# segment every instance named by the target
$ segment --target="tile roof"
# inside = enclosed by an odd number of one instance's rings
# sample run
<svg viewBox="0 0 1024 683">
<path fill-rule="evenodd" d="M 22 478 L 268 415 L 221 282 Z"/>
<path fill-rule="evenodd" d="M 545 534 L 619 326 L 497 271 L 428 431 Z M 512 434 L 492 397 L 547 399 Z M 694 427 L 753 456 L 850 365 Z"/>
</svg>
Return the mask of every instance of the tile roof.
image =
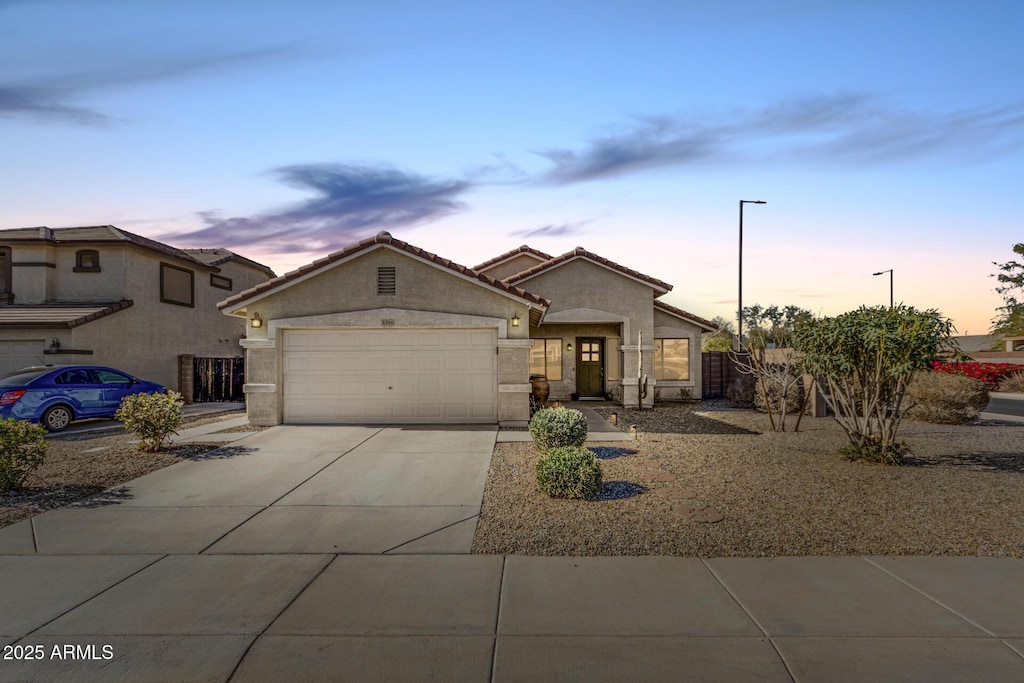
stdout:
<svg viewBox="0 0 1024 683">
<path fill-rule="evenodd" d="M 56 244 L 69 243 L 130 243 L 143 248 L 194 263 L 205 267 L 216 268 L 194 258 L 183 250 L 171 246 L 130 232 L 111 225 L 57 228 L 40 227 L 0 230 L 0 241 L 35 241 L 40 240 Z"/>
<path fill-rule="evenodd" d="M 694 323 L 704 328 L 708 331 L 715 331 L 719 329 L 718 325 L 713 322 L 700 317 L 686 311 L 657 300 L 653 302 L 655 308 L 659 309 Z"/>
<path fill-rule="evenodd" d="M 191 257 L 201 262 L 211 266 L 219 266 L 224 263 L 233 260 L 248 265 L 264 272 L 271 277 L 275 277 L 273 270 L 267 266 L 242 256 L 227 249 L 223 248 L 203 248 L 199 249 L 183 249 L 183 251 Z"/>
<path fill-rule="evenodd" d="M 264 294 L 317 271 L 331 264 L 378 245 L 386 245 L 433 263 L 465 276 L 476 279 L 485 285 L 536 304 L 545 308 L 550 307 L 550 300 L 537 296 L 506 282 L 497 280 L 400 240 L 394 238 L 387 232 L 383 231 L 374 236 L 347 247 L 283 275 L 262 283 L 222 301 L 216 305 L 222 310 L 239 304 L 258 295 Z"/>
<path fill-rule="evenodd" d="M 513 284 L 533 276 L 544 271 L 561 265 L 577 258 L 583 258 L 647 283 L 664 292 L 672 291 L 673 286 L 670 284 L 626 267 L 588 251 L 582 247 L 578 247 L 573 250 L 504 279 L 504 281 Z"/>
<path fill-rule="evenodd" d="M 529 254 L 537 257 L 545 261 L 554 258 L 550 255 L 530 247 L 524 244 L 517 248 L 493 258 L 473 267 L 473 270 L 482 270 L 506 260 L 510 259 L 520 254 Z"/>
<path fill-rule="evenodd" d="M 125 309 L 134 305 L 132 300 L 125 299 L 114 302 L 54 302 L 37 305 L 10 305 L 0 306 L 0 329 L 9 328 L 53 328 L 57 327 L 72 328 Z"/>
</svg>

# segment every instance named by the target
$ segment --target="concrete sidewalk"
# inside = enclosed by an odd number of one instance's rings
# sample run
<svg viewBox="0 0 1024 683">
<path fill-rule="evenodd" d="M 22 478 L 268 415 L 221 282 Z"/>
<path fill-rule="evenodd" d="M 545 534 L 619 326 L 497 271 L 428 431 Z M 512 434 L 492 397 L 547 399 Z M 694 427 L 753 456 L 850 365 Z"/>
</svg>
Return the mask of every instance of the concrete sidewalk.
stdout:
<svg viewBox="0 0 1024 683">
<path fill-rule="evenodd" d="M 137 681 L 159 680 L 266 681 L 402 680 L 499 681 L 832 681 L 837 680 L 1024 681 L 1024 561 L 988 558 L 781 558 L 777 559 L 636 557 L 580 558 L 458 555 L 214 554 L 182 555 L 1 556 L 0 642 L 43 648 L 41 661 L 0 661 L 0 680 Z M 91 646 L 97 658 L 65 660 L 53 655 L 54 646 Z"/>
</svg>

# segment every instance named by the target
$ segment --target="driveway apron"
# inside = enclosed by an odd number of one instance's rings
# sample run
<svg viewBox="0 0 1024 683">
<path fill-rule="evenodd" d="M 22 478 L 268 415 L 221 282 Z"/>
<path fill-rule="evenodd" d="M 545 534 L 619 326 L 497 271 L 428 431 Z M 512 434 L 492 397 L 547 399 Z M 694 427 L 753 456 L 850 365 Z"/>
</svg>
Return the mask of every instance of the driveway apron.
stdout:
<svg viewBox="0 0 1024 683">
<path fill-rule="evenodd" d="M 391 553 L 470 553 L 496 433 L 495 427 L 453 426 L 342 427 L 362 438 L 337 457 L 286 491 L 272 503 L 207 549 L 209 553 L 345 553 L 368 554 Z M 286 426 L 265 432 L 262 443 L 283 453 L 296 448 L 296 441 L 323 428 L 308 426 Z"/>
</svg>

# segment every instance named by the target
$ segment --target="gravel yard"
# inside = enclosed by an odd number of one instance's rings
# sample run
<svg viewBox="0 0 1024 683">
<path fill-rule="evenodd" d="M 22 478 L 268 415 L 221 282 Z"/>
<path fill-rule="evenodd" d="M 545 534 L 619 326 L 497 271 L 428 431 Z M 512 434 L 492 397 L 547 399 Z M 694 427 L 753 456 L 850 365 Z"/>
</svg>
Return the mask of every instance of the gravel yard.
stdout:
<svg viewBox="0 0 1024 683">
<path fill-rule="evenodd" d="M 122 429 L 53 437 L 44 464 L 31 475 L 24 489 L 0 495 L 0 528 L 44 511 L 66 505 L 143 475 L 216 448 L 219 444 L 185 444 L 169 447 L 158 453 L 142 453 L 137 450 L 134 436 Z M 234 414 L 198 418 L 182 423 L 181 430 L 237 416 Z"/>
<path fill-rule="evenodd" d="M 800 432 L 771 433 L 765 415 L 746 411 L 697 412 L 687 405 L 664 405 L 638 414 L 617 407 L 621 425 L 638 424 L 639 440 L 593 447 L 601 460 L 606 488 L 601 499 L 587 502 L 552 499 L 536 491 L 534 467 L 539 454 L 532 443 L 499 443 L 492 459 L 473 548 L 474 553 L 565 555 L 793 556 L 801 555 L 980 555 L 1024 557 L 1024 424 L 984 423 L 956 426 L 904 422 L 900 432 L 913 451 L 906 466 L 894 467 L 848 461 L 836 453 L 847 438 L 833 418 L 804 418 Z"/>
</svg>

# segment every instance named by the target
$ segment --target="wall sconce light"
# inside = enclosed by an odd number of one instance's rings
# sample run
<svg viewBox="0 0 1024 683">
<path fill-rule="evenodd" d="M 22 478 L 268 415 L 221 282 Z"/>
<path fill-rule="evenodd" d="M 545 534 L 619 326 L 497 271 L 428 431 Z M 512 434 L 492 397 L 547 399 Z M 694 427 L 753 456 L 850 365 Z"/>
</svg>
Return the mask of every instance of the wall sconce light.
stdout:
<svg viewBox="0 0 1024 683">
<path fill-rule="evenodd" d="M 572 351 L 573 347 L 571 342 L 569 342 L 568 344 L 567 342 L 566 349 L 568 351 Z"/>
<path fill-rule="evenodd" d="M 511 319 L 512 328 L 513 327 L 519 327 L 520 325 L 520 319 L 516 313 L 514 313 Z"/>
<path fill-rule="evenodd" d="M 260 316 L 257 311 L 250 320 L 251 328 L 261 328 L 263 324 L 262 318 Z"/>
</svg>

